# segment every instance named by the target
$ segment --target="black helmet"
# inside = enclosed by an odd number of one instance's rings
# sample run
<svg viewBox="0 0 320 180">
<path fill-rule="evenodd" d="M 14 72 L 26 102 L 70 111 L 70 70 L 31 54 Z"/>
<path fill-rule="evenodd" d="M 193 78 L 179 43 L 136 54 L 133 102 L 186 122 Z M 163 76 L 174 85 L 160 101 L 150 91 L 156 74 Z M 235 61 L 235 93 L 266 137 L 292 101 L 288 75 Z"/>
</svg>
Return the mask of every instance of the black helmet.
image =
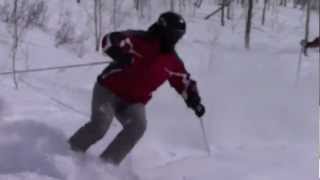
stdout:
<svg viewBox="0 0 320 180">
<path fill-rule="evenodd" d="M 173 37 L 179 39 L 185 34 L 186 29 L 186 25 L 185 21 L 182 16 L 176 13 L 172 12 L 166 12 L 162 14 L 161 14 L 157 22 L 158 25 L 162 27 L 164 31 Z"/>
<path fill-rule="evenodd" d="M 167 48 L 174 48 L 174 46 L 178 41 L 178 40 L 182 38 L 186 31 L 186 24 L 184 18 L 180 15 L 174 12 L 164 12 L 166 13 L 162 13 L 156 23 L 155 23 L 150 27 L 148 31 L 152 34 L 160 37 L 163 42 L 166 46 L 171 46 Z"/>
</svg>

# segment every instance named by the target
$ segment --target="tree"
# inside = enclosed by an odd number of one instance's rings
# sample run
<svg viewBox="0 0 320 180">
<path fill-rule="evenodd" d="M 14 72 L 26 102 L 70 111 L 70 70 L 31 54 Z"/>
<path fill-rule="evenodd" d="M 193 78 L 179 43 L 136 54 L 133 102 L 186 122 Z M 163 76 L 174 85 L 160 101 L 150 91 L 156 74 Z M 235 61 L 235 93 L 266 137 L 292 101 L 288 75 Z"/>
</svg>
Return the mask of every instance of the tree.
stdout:
<svg viewBox="0 0 320 180">
<path fill-rule="evenodd" d="M 146 9 L 149 9 L 150 11 L 151 7 L 150 0 L 135 0 L 135 8 L 138 12 L 140 17 L 144 17 L 145 15 L 145 11 L 146 7 L 149 7 Z"/>
<path fill-rule="evenodd" d="M 306 11 L 306 15 L 305 30 L 305 35 L 304 39 L 307 43 L 308 42 L 309 36 L 309 28 L 310 20 L 311 4 L 311 0 L 306 0 L 307 2 L 306 1 L 307 5 L 306 3 L 307 6 Z M 304 54 L 307 55 L 307 48 L 304 48 Z"/>
<path fill-rule="evenodd" d="M 101 0 L 94 0 L 94 24 L 96 45 L 96 51 L 99 51 L 100 45 L 101 34 L 102 28 L 102 4 Z"/>
<path fill-rule="evenodd" d="M 253 0 L 248 0 L 248 7 L 247 18 L 246 23 L 245 38 L 245 46 L 248 50 L 250 47 L 250 39 L 252 20 L 253 3 Z"/>
<path fill-rule="evenodd" d="M 225 24 L 225 20 L 224 22 L 225 16 L 225 5 L 226 7 L 225 3 L 226 5 L 225 1 L 227 0 L 222 0 L 221 5 L 221 25 L 224 26 Z"/>
<path fill-rule="evenodd" d="M 241 6 L 244 7 L 245 7 L 246 0 L 241 0 Z"/>
<path fill-rule="evenodd" d="M 265 23 L 266 16 L 266 12 L 268 1 L 269 0 L 264 0 L 263 10 L 262 15 L 262 19 L 261 24 L 264 25 Z"/>
<path fill-rule="evenodd" d="M 194 6 L 198 8 L 200 8 L 203 2 L 203 0 L 197 0 L 194 2 Z"/>
<path fill-rule="evenodd" d="M 171 11 L 175 11 L 175 1 L 174 0 L 170 0 L 170 9 Z"/>
<path fill-rule="evenodd" d="M 278 5 L 286 7 L 287 5 L 287 0 L 280 0 L 280 4 Z"/>
<path fill-rule="evenodd" d="M 216 14 L 224 8 L 225 8 L 225 7 L 230 5 L 230 2 L 231 4 L 233 0 L 228 0 L 230 1 L 223 3 L 225 4 L 221 4 L 221 6 L 217 9 L 215 10 L 211 13 L 204 17 L 205 20 L 209 20 L 208 19 Z"/>
<path fill-rule="evenodd" d="M 230 20 L 231 18 L 231 8 L 232 2 L 230 2 L 227 6 L 227 19 Z"/>
<path fill-rule="evenodd" d="M 319 33 L 318 31 L 318 37 L 320 37 L 320 3 L 318 0 L 318 27 L 319 25 L 318 29 Z M 319 75 L 318 80 L 319 78 L 319 85 L 320 83 L 320 47 L 319 49 L 319 63 L 318 61 L 319 65 Z"/>
<path fill-rule="evenodd" d="M 179 12 L 181 12 L 185 10 L 187 5 L 186 0 L 179 0 Z M 194 5 L 196 8 L 198 4 L 195 4 L 199 1 L 196 1 Z M 201 4 L 200 5 L 201 7 Z"/>
<path fill-rule="evenodd" d="M 12 63 L 13 79 L 15 86 L 16 89 L 18 89 L 18 83 L 16 75 L 16 58 L 18 47 L 19 40 L 18 27 L 18 14 L 17 16 L 18 10 L 18 0 L 14 0 L 13 13 L 13 22 L 14 20 L 13 29 L 14 27 L 13 34 L 13 43 L 11 51 L 12 55 Z"/>
<path fill-rule="evenodd" d="M 12 74 L 14 83 L 16 90 L 18 87 L 17 75 L 16 71 L 17 57 L 20 48 L 20 43 L 23 39 L 24 36 L 29 28 L 34 28 L 36 27 L 41 29 L 45 28 L 46 16 L 47 11 L 47 7 L 44 0 L 33 1 L 19 0 L 14 0 L 12 1 L 5 2 L 3 6 L 1 6 L 0 12 L 1 20 L 7 23 L 8 31 L 12 38 L 12 44 L 10 52 L 10 55 L 12 63 Z"/>
</svg>

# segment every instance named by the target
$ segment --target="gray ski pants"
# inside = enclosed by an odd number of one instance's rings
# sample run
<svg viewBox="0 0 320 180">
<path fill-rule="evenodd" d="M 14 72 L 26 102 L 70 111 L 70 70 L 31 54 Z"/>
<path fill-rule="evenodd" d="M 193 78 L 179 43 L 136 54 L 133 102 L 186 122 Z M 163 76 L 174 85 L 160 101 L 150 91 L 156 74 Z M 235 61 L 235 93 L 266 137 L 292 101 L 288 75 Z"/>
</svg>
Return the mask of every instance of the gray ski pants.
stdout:
<svg viewBox="0 0 320 180">
<path fill-rule="evenodd" d="M 91 120 L 78 130 L 69 140 L 70 145 L 73 150 L 85 152 L 92 145 L 102 138 L 108 130 L 115 115 L 123 127 L 122 130 L 100 156 L 104 160 L 113 164 L 118 165 L 126 156 L 144 134 L 146 127 L 146 117 L 144 104 L 131 104 L 124 101 L 115 95 L 108 89 L 96 83 L 93 91 Z"/>
</svg>

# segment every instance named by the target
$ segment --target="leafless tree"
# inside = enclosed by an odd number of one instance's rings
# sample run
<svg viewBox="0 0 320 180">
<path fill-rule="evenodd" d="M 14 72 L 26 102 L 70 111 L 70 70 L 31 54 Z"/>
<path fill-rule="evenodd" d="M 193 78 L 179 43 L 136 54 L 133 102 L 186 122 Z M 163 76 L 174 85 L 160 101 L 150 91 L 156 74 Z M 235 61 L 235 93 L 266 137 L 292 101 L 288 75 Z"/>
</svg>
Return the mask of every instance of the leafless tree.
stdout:
<svg viewBox="0 0 320 180">
<path fill-rule="evenodd" d="M 231 15 L 232 11 L 231 13 L 232 6 L 232 2 L 230 2 L 227 6 L 227 19 L 230 20 L 231 19 Z"/>
<path fill-rule="evenodd" d="M 139 12 L 139 16 L 142 17 L 144 17 L 145 16 L 144 11 L 145 11 L 145 7 L 149 7 L 148 6 L 150 7 L 150 2 L 151 4 L 150 0 L 135 0 L 135 9 Z"/>
<path fill-rule="evenodd" d="M 175 11 L 175 0 L 170 0 L 170 9 L 171 11 Z"/>
<path fill-rule="evenodd" d="M 230 7 L 232 2 L 233 1 L 223 0 L 221 2 L 221 25 L 224 26 L 225 24 L 225 16 L 226 12 L 225 14 L 225 10 L 227 7 L 227 19 L 231 19 L 231 11 Z"/>
<path fill-rule="evenodd" d="M 99 51 L 100 45 L 101 34 L 102 28 L 101 30 L 102 26 L 102 1 L 100 0 L 94 0 L 94 24 L 96 45 L 96 51 Z"/>
<path fill-rule="evenodd" d="M 309 26 L 310 22 L 311 6 L 311 0 L 305 0 L 307 1 L 306 4 L 307 2 L 306 7 L 307 5 L 306 11 L 306 15 L 305 30 L 305 35 L 304 39 L 307 43 L 308 42 L 309 36 Z M 304 48 L 304 54 L 307 55 L 307 48 Z"/>
<path fill-rule="evenodd" d="M 221 17 L 220 22 L 221 20 L 221 25 L 224 26 L 225 24 L 225 1 L 227 0 L 222 0 L 221 5 Z"/>
<path fill-rule="evenodd" d="M 318 36 L 320 39 L 320 1 L 318 1 L 318 27 L 319 25 L 318 29 L 319 33 L 318 31 Z M 318 78 L 320 82 L 320 47 L 319 49 L 319 78 Z"/>
<path fill-rule="evenodd" d="M 117 8 L 118 10 L 117 6 L 118 8 L 117 1 L 118 0 L 113 0 L 113 4 L 112 19 L 112 23 L 114 27 L 114 30 L 116 30 L 117 26 Z"/>
<path fill-rule="evenodd" d="M 12 63 L 13 79 L 15 86 L 16 89 L 18 89 L 18 83 L 16 75 L 16 57 L 18 49 L 19 38 L 18 31 L 18 20 L 17 16 L 18 8 L 18 0 L 14 0 L 13 12 L 12 17 L 13 15 L 13 22 L 14 20 L 13 26 L 14 30 L 13 35 L 13 43 L 11 52 L 12 54 Z"/>
<path fill-rule="evenodd" d="M 230 5 L 231 2 L 232 4 L 233 0 L 228 0 L 230 1 L 225 1 L 225 4 L 221 4 L 221 6 L 217 9 L 213 11 L 213 12 L 209 14 L 205 17 L 203 18 L 207 20 L 209 19 L 209 18 L 213 16 L 219 12 L 224 8 Z"/>
<path fill-rule="evenodd" d="M 268 1 L 269 0 L 264 0 L 263 10 L 262 15 L 262 19 L 261 24 L 264 25 L 265 23 L 266 16 L 266 12 Z"/>
<path fill-rule="evenodd" d="M 194 4 L 195 7 L 200 8 L 203 2 L 203 0 L 196 0 Z"/>
<path fill-rule="evenodd" d="M 248 0 L 248 7 L 247 18 L 246 23 L 245 38 L 245 46 L 248 50 L 250 47 L 250 38 L 251 32 L 252 18 L 253 4 L 253 0 Z"/>
<path fill-rule="evenodd" d="M 245 6 L 247 0 L 241 0 L 241 3 L 242 7 L 246 7 Z"/>
<path fill-rule="evenodd" d="M 76 41 L 75 32 L 75 26 L 73 22 L 71 21 L 70 17 L 70 13 L 68 12 L 60 16 L 61 22 L 60 28 L 59 26 L 58 29 L 55 34 L 55 43 L 56 47 L 60 47 L 58 46 L 62 45 L 75 42 Z"/>
<path fill-rule="evenodd" d="M 47 7 L 44 1 L 40 0 L 36 1 L 18 0 L 15 0 L 8 3 L 7 1 L 1 8 L 0 19 L 8 25 L 9 32 L 12 36 L 11 58 L 12 62 L 13 79 L 15 87 L 18 88 L 18 84 L 16 70 L 17 58 L 20 47 L 20 43 L 23 39 L 23 37 L 27 31 L 28 28 L 32 28 L 36 27 L 41 28 L 45 28 L 46 17 Z"/>
<path fill-rule="evenodd" d="M 181 12 L 185 10 L 187 6 L 186 0 L 179 0 L 179 11 Z"/>
<path fill-rule="evenodd" d="M 287 0 L 280 0 L 280 4 L 278 5 L 286 7 L 287 5 Z"/>
</svg>

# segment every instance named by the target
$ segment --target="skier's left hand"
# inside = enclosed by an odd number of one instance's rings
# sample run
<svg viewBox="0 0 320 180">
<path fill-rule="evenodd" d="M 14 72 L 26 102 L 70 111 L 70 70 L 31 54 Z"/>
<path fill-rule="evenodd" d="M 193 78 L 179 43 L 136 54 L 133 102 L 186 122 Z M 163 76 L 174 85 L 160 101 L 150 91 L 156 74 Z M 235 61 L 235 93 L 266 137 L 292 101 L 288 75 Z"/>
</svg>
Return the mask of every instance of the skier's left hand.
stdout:
<svg viewBox="0 0 320 180">
<path fill-rule="evenodd" d="M 204 105 L 201 104 L 201 100 L 200 96 L 197 95 L 197 94 L 193 94 L 195 95 L 190 96 L 186 99 L 186 103 L 189 108 L 193 109 L 195 113 L 198 117 L 202 117 L 203 116 L 205 112 L 205 108 Z"/>
<path fill-rule="evenodd" d="M 200 104 L 197 105 L 197 106 L 193 108 L 195 112 L 195 113 L 198 117 L 202 117 L 205 113 L 205 109 L 204 105 Z"/>
</svg>

